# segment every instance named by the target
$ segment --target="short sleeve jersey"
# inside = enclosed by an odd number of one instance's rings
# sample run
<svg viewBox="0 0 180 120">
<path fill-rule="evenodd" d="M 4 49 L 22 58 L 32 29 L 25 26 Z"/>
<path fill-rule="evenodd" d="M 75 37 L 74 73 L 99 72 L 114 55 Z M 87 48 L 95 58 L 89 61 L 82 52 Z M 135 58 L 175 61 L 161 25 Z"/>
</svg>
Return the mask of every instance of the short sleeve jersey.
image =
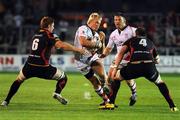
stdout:
<svg viewBox="0 0 180 120">
<path fill-rule="evenodd" d="M 123 44 L 124 46 L 125 44 L 128 48 L 129 53 L 130 51 L 130 62 L 137 61 L 141 61 L 150 60 L 154 61 L 154 59 L 157 55 L 157 52 L 155 46 L 151 40 L 145 37 L 134 37 L 130 39 Z"/>
<path fill-rule="evenodd" d="M 117 29 L 113 31 L 110 35 L 108 44 L 107 45 L 108 48 L 113 48 L 115 45 L 117 49 L 117 54 L 119 50 L 120 51 L 122 46 L 124 42 L 131 38 L 135 36 L 135 32 L 136 28 L 135 27 L 127 26 L 124 30 L 120 31 Z M 126 58 L 127 57 L 123 58 L 126 59 Z"/>
<path fill-rule="evenodd" d="M 49 65 L 49 61 L 51 54 L 51 50 L 52 48 L 55 44 L 57 40 L 56 39 L 56 38 L 53 33 L 52 33 L 45 29 L 41 29 L 36 33 L 35 34 L 32 39 L 31 51 L 27 61 L 28 63 L 38 65 Z"/>
<path fill-rule="evenodd" d="M 91 29 L 91 28 L 86 25 L 81 25 L 83 26 L 80 26 L 76 32 L 74 41 L 74 45 L 75 47 L 87 50 L 89 53 L 90 54 L 82 55 L 78 53 L 75 54 L 75 58 L 77 59 L 84 58 L 82 57 L 86 58 L 91 56 L 96 53 L 97 49 L 98 48 L 91 48 L 83 47 L 80 42 L 79 37 L 82 36 L 86 38 L 88 40 L 95 41 L 100 39 L 99 34 Z"/>
</svg>

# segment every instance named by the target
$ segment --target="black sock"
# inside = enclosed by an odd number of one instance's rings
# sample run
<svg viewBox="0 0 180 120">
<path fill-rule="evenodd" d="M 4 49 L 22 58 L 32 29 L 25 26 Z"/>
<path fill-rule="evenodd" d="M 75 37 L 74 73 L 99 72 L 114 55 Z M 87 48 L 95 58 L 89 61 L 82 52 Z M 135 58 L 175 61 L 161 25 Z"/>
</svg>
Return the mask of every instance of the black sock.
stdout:
<svg viewBox="0 0 180 120">
<path fill-rule="evenodd" d="M 116 80 L 112 82 L 111 85 L 112 92 L 109 97 L 110 101 L 110 103 L 113 103 L 114 105 L 116 97 L 121 84 L 121 81 L 117 80 Z"/>
<path fill-rule="evenodd" d="M 56 93 L 60 94 L 62 90 L 65 86 L 67 81 L 67 78 L 66 77 L 61 79 L 57 82 L 56 87 L 55 93 Z"/>
<path fill-rule="evenodd" d="M 22 82 L 22 81 L 15 80 L 11 86 L 8 94 L 5 100 L 6 101 L 9 103 L 11 99 L 15 94 L 18 90 Z"/>
<path fill-rule="evenodd" d="M 173 107 L 175 107 L 175 105 L 171 97 L 168 89 L 165 83 L 159 83 L 161 84 L 156 84 L 158 87 L 161 93 L 164 97 L 168 103 L 170 108 Z"/>
</svg>

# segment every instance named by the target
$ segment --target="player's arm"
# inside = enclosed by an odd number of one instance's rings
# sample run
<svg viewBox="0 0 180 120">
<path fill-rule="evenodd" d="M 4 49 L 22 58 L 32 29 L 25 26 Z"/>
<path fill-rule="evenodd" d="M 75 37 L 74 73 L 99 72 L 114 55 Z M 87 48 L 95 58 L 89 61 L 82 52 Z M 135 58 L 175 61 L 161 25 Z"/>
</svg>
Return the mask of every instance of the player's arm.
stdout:
<svg viewBox="0 0 180 120">
<path fill-rule="evenodd" d="M 102 44 L 102 51 L 104 51 L 105 47 L 105 33 L 103 31 L 99 31 L 100 40 Z"/>
<path fill-rule="evenodd" d="M 127 45 L 123 45 L 121 49 L 118 53 L 117 58 L 115 60 L 115 67 L 119 66 L 120 62 L 122 61 L 123 57 L 126 53 L 128 49 L 128 46 Z"/>
<path fill-rule="evenodd" d="M 110 54 L 112 50 L 112 48 L 108 47 L 106 47 L 103 51 L 103 53 L 98 57 L 103 58 L 104 58 Z"/>
<path fill-rule="evenodd" d="M 119 65 L 123 58 L 123 57 L 128 50 L 128 46 L 127 45 L 123 45 L 121 49 L 118 53 L 117 58 L 115 60 L 115 65 L 112 67 L 114 68 L 111 76 L 112 79 L 116 79 L 115 78 L 117 72 L 117 69 Z"/>
<path fill-rule="evenodd" d="M 77 48 L 70 44 L 66 42 L 62 42 L 62 41 L 58 39 L 59 40 L 56 39 L 55 47 L 57 48 L 61 48 L 66 51 L 69 51 L 78 52 L 82 54 L 85 54 L 85 51 L 82 49 Z"/>
<path fill-rule="evenodd" d="M 157 64 L 159 64 L 160 60 L 160 58 L 158 54 L 156 49 L 154 48 L 152 53 L 154 58 L 154 62 Z"/>
<path fill-rule="evenodd" d="M 103 51 L 103 53 L 98 57 L 103 58 L 109 55 L 111 52 L 114 46 L 114 43 L 112 39 L 113 37 L 112 38 L 113 35 L 111 33 L 108 44 L 107 45 Z"/>
<path fill-rule="evenodd" d="M 100 40 L 93 41 L 91 40 L 87 40 L 86 37 L 82 36 L 80 36 L 79 39 L 80 43 L 83 47 L 94 48 L 101 48 L 102 46 L 102 44 Z M 94 39 L 96 39 L 95 37 Z"/>
</svg>

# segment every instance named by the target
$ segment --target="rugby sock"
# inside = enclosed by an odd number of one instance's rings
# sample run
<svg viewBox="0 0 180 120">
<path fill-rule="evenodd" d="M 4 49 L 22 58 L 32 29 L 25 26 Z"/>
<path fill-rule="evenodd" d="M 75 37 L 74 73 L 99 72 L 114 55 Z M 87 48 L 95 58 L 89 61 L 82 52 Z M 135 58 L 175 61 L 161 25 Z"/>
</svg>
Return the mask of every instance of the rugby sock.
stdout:
<svg viewBox="0 0 180 120">
<path fill-rule="evenodd" d="M 112 81 L 111 86 L 112 92 L 109 96 L 110 100 L 110 103 L 113 103 L 114 105 L 116 97 L 121 84 L 121 81 L 117 80 L 113 80 L 115 81 Z"/>
<path fill-rule="evenodd" d="M 136 92 L 136 82 L 133 80 L 129 80 L 131 81 L 126 81 L 127 84 L 131 90 L 132 94 L 135 94 Z"/>
<path fill-rule="evenodd" d="M 67 78 L 66 77 L 61 79 L 57 82 L 56 87 L 55 93 L 56 93 L 60 94 L 62 90 L 65 86 L 67 82 Z"/>
<path fill-rule="evenodd" d="M 103 102 L 107 102 L 106 103 L 110 101 L 107 95 L 103 92 L 103 88 L 100 86 L 99 85 L 98 89 L 95 89 L 96 93 L 105 101 Z"/>
<path fill-rule="evenodd" d="M 11 99 L 15 94 L 18 90 L 20 86 L 22 83 L 22 81 L 15 80 L 11 86 L 8 94 L 5 100 L 6 101 L 9 103 Z"/>
<path fill-rule="evenodd" d="M 175 107 L 175 105 L 171 97 L 168 89 L 165 83 L 159 83 L 161 84 L 156 84 L 158 87 L 161 93 L 164 97 L 168 103 L 170 108 Z"/>
</svg>

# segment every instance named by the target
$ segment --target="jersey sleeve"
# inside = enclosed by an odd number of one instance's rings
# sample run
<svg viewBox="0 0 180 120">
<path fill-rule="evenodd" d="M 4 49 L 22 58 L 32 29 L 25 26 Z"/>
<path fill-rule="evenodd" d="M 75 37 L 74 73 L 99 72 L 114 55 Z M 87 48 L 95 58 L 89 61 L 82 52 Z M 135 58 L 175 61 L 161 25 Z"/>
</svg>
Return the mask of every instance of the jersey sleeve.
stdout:
<svg viewBox="0 0 180 120">
<path fill-rule="evenodd" d="M 152 53 L 154 58 L 156 58 L 158 55 L 158 53 L 156 48 L 155 46 Z"/>
<path fill-rule="evenodd" d="M 136 32 L 135 32 L 137 28 L 133 27 L 131 27 L 132 31 L 132 36 L 135 37 L 136 36 Z"/>
<path fill-rule="evenodd" d="M 54 33 L 53 32 L 50 36 L 49 38 L 48 36 L 49 40 L 48 38 L 48 44 L 51 45 L 55 45 L 56 42 L 60 40 L 58 35 Z"/>
<path fill-rule="evenodd" d="M 109 48 L 113 48 L 115 43 L 114 42 L 114 35 L 112 33 L 109 38 L 109 40 L 107 46 Z"/>
<path fill-rule="evenodd" d="M 87 27 L 83 26 L 81 26 L 78 31 L 78 35 L 79 34 L 78 36 L 81 36 L 85 37 L 87 40 Z"/>
</svg>

